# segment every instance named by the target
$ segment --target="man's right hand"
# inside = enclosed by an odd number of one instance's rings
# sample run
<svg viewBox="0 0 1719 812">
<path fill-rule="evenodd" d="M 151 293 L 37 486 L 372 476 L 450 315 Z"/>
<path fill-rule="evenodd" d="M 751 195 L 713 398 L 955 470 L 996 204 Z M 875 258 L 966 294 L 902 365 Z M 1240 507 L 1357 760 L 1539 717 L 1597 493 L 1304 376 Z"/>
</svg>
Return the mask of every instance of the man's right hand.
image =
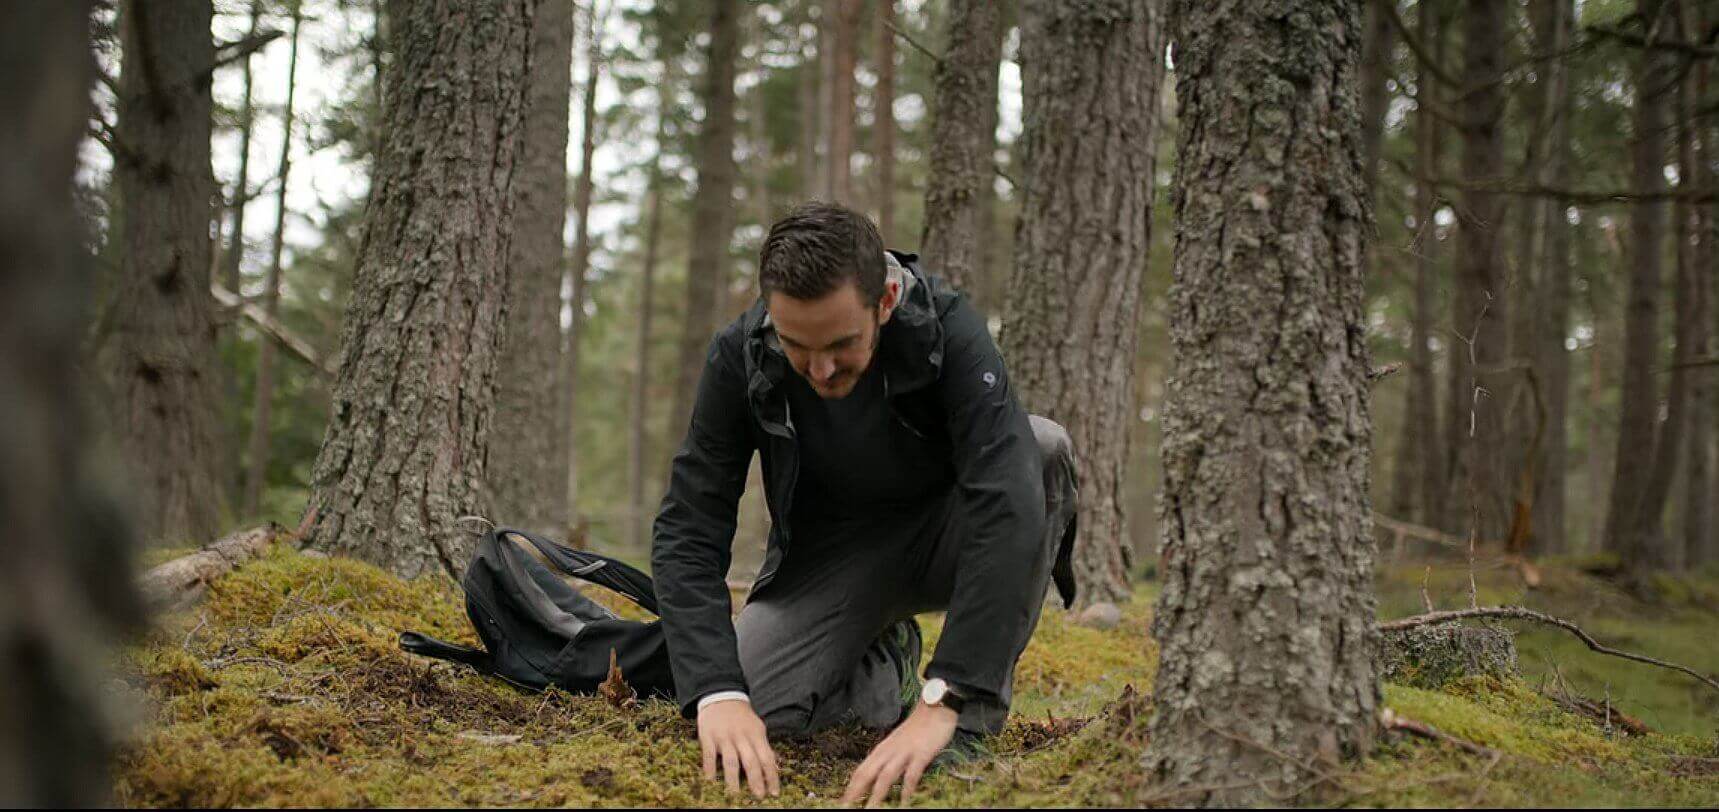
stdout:
<svg viewBox="0 0 1719 812">
<path fill-rule="evenodd" d="M 742 770 L 750 790 L 755 797 L 776 796 L 780 793 L 777 759 L 767 740 L 765 725 L 746 700 L 735 699 L 715 702 L 699 710 L 697 716 L 697 729 L 702 752 L 704 778 L 716 781 L 719 763 L 729 791 L 739 792 Z"/>
</svg>

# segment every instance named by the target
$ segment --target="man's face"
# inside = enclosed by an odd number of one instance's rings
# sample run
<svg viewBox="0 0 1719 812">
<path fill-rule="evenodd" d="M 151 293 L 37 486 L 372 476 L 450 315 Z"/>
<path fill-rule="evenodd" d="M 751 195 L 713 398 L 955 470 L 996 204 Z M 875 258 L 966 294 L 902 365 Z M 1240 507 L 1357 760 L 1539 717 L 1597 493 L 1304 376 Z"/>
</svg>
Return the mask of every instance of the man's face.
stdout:
<svg viewBox="0 0 1719 812">
<path fill-rule="evenodd" d="M 856 285 L 851 281 L 818 299 L 801 300 L 776 291 L 770 294 L 767 304 L 782 347 L 793 368 L 824 399 L 846 398 L 872 361 L 879 341 L 881 327 L 888 321 L 897 302 L 899 282 L 887 283 L 884 295 L 874 306 L 868 306 Z"/>
</svg>

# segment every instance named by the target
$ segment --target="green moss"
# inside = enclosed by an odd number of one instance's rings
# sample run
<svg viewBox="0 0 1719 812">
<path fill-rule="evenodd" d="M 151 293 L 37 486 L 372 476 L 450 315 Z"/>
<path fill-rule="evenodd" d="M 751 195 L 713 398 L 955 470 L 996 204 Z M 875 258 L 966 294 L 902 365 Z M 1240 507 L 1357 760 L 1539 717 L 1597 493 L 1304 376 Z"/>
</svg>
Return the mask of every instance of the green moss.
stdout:
<svg viewBox="0 0 1719 812">
<path fill-rule="evenodd" d="M 125 657 L 130 679 L 149 697 L 148 722 L 122 751 L 117 770 L 119 799 L 130 806 L 564 806 L 718 806 L 752 802 L 701 780 L 694 729 L 667 703 L 652 701 L 629 711 L 557 691 L 530 695 L 453 665 L 411 657 L 396 649 L 396 634 L 406 629 L 472 642 L 459 592 L 443 579 L 402 582 L 366 565 L 278 550 L 214 584 L 203 606 L 170 619 Z M 1386 735 L 1374 756 L 1339 774 L 1323 800 L 1353 805 L 1719 804 L 1719 776 L 1692 758 L 1719 756 L 1712 734 L 1621 736 L 1544 698 L 1533 680 L 1468 679 L 1432 691 L 1387 685 L 1384 699 L 1396 712 L 1507 753 L 1496 764 L 1440 743 Z M 1016 717 L 992 745 L 996 759 L 928 777 L 918 801 L 931 806 L 1116 806 L 1157 800 L 1139 770 L 1156 655 L 1149 642 L 1150 591 L 1142 589 L 1117 629 L 1101 631 L 1074 625 L 1062 612 L 1048 609 L 1016 675 Z M 829 805 L 878 736 L 852 728 L 781 746 L 784 794 L 766 806 Z M 1653 646 L 1690 635 L 1679 624 L 1697 622 L 1707 611 L 1691 604 L 1665 629 L 1633 609 L 1595 619 L 1635 630 L 1632 644 L 1675 658 Z M 1600 658 L 1589 655 L 1564 662 L 1566 677 Z M 940 636 L 941 618 L 926 617 L 928 649 Z M 1382 578 L 1419 587 L 1417 573 Z M 1652 670 L 1624 663 L 1638 683 Z M 1619 670 L 1614 699 L 1628 690 Z M 1128 683 L 1140 690 L 1119 702 Z"/>
</svg>

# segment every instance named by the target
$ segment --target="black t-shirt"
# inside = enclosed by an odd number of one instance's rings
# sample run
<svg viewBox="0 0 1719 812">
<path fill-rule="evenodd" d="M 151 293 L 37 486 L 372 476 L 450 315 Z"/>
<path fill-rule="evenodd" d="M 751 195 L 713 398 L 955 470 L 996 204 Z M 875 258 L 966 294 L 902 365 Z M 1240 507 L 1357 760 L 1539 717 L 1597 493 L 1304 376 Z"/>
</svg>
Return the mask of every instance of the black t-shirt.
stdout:
<svg viewBox="0 0 1719 812">
<path fill-rule="evenodd" d="M 847 397 L 836 400 L 823 400 L 799 374 L 787 375 L 786 396 L 798 443 L 800 469 L 790 515 L 796 528 L 887 518 L 890 512 L 922 506 L 946 497 L 954 482 L 954 471 L 946 450 L 940 450 L 892 416 L 885 394 L 885 375 L 874 362 Z"/>
</svg>

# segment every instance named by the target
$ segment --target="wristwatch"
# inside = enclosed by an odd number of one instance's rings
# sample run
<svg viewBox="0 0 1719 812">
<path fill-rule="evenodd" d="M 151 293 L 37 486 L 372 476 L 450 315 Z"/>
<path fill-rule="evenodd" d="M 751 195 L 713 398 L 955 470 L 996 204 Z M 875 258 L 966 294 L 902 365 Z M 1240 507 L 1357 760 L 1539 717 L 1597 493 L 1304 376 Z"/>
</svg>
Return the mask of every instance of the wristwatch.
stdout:
<svg viewBox="0 0 1719 812">
<path fill-rule="evenodd" d="M 962 712 L 967 700 L 967 696 L 954 686 L 941 678 L 934 678 L 929 680 L 923 685 L 920 699 L 930 706 L 945 707 L 958 713 Z"/>
</svg>

